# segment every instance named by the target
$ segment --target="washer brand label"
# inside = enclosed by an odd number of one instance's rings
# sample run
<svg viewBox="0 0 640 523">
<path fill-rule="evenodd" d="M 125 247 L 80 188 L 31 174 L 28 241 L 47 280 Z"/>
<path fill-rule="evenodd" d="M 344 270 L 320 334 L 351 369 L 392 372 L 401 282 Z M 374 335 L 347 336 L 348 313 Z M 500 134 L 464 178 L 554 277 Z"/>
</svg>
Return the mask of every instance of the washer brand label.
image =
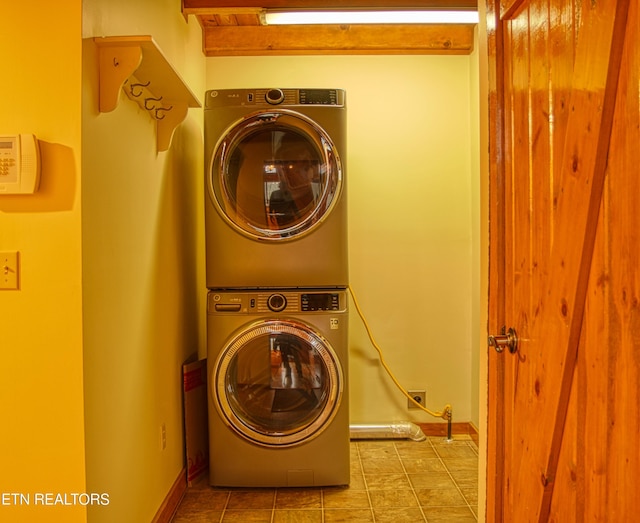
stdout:
<svg viewBox="0 0 640 523">
<path fill-rule="evenodd" d="M 339 318 L 330 318 L 330 329 L 335 330 L 339 329 Z"/>
</svg>

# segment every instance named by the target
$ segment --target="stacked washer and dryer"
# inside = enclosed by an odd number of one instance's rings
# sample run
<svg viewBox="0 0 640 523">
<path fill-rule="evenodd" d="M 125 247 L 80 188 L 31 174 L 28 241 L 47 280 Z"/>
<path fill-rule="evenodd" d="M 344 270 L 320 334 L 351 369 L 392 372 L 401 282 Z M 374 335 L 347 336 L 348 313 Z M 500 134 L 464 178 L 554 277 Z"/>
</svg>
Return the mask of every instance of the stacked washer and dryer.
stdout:
<svg viewBox="0 0 640 523">
<path fill-rule="evenodd" d="M 215 486 L 268 487 L 339 485 L 349 484 L 348 343 L 348 307 L 347 204 L 345 186 L 346 114 L 344 90 L 336 89 L 237 89 L 207 91 L 205 109 L 206 196 L 205 203 L 208 364 L 209 390 L 210 483 Z"/>
</svg>

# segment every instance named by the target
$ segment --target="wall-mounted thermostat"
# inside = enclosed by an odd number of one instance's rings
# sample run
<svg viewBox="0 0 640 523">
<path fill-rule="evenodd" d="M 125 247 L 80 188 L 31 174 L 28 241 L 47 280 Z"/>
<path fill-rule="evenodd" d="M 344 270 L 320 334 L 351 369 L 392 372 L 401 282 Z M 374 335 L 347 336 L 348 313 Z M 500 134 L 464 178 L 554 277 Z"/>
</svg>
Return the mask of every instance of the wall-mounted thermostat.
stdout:
<svg viewBox="0 0 640 523">
<path fill-rule="evenodd" d="M 11 136 L 0 135 L 0 196 L 7 194 L 31 194 L 38 190 L 40 176 L 40 158 L 38 142 L 35 136 L 30 134 L 9 135 Z"/>
</svg>

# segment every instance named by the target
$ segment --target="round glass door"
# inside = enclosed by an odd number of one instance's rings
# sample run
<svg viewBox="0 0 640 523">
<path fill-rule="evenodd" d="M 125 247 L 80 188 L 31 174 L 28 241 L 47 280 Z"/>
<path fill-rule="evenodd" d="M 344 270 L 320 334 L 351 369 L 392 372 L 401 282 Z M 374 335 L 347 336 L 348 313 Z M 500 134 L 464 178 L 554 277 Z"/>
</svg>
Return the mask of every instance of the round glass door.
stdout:
<svg viewBox="0 0 640 523">
<path fill-rule="evenodd" d="M 341 163 L 330 138 L 324 130 L 307 117 L 294 111 L 279 110 L 270 112 L 258 112 L 244 118 L 230 127 L 217 145 L 211 161 L 209 177 L 209 191 L 215 205 L 224 219 L 240 232 L 255 239 L 266 240 L 292 239 L 309 232 L 329 215 L 342 190 L 342 172 Z"/>
<path fill-rule="evenodd" d="M 313 438 L 322 432 L 335 416 L 342 397 L 343 379 L 341 368 L 334 351 L 326 341 L 308 326 L 297 321 L 271 320 L 256 323 L 245 329 L 232 340 L 221 353 L 217 361 L 213 378 L 214 395 L 218 409 L 229 425 L 240 435 L 250 441 L 265 446 L 291 446 Z"/>
</svg>

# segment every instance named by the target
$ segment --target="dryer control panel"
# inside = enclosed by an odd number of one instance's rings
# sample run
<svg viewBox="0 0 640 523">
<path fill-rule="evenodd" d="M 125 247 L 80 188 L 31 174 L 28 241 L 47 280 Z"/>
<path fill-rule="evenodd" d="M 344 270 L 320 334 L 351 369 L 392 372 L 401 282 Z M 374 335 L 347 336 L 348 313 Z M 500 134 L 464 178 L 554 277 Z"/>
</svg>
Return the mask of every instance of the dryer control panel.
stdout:
<svg viewBox="0 0 640 523">
<path fill-rule="evenodd" d="M 303 89 L 258 88 L 260 89 L 227 89 L 206 91 L 206 108 L 232 106 L 250 106 L 263 107 L 308 105 L 343 107 L 345 103 L 345 91 L 341 89 L 327 89 L 323 88 Z"/>
</svg>

